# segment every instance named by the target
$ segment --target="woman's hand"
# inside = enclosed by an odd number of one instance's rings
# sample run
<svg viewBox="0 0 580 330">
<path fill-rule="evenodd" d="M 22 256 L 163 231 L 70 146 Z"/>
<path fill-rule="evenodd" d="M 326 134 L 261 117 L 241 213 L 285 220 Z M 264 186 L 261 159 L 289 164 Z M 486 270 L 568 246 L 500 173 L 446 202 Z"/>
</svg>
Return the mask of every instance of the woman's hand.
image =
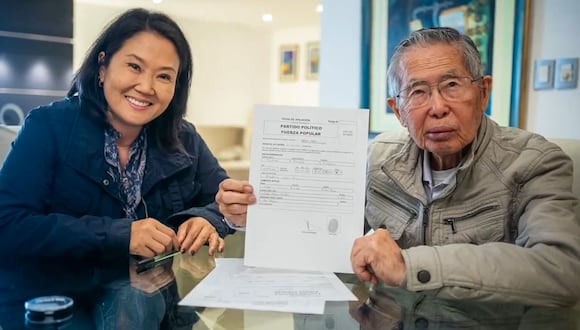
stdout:
<svg viewBox="0 0 580 330">
<path fill-rule="evenodd" d="M 136 261 L 131 259 L 130 268 L 130 282 L 132 287 L 147 293 L 153 293 L 165 287 L 172 282 L 175 278 L 172 268 L 172 262 L 168 262 L 162 265 L 157 266 L 143 272 L 137 273 Z"/>
<path fill-rule="evenodd" d="M 247 206 L 257 202 L 253 192 L 254 191 L 252 186 L 249 182 L 232 179 L 226 179 L 220 183 L 218 192 L 216 195 L 216 202 L 218 203 L 220 211 L 229 222 L 242 227 L 246 225 Z"/>
<path fill-rule="evenodd" d="M 220 237 L 215 228 L 209 221 L 201 217 L 193 217 L 180 224 L 177 234 L 177 241 L 180 247 L 180 250 L 184 253 L 195 254 L 207 241 L 208 245 L 208 251 L 209 255 L 213 255 L 216 251 L 220 253 L 223 251 L 225 244 L 224 240 Z"/>
<path fill-rule="evenodd" d="M 148 218 L 132 222 L 131 226 L 130 249 L 130 254 L 143 256 L 144 257 L 152 257 L 167 252 L 178 250 L 179 244 L 176 233 L 169 227 L 163 224 L 159 221 L 153 218 Z"/>
</svg>

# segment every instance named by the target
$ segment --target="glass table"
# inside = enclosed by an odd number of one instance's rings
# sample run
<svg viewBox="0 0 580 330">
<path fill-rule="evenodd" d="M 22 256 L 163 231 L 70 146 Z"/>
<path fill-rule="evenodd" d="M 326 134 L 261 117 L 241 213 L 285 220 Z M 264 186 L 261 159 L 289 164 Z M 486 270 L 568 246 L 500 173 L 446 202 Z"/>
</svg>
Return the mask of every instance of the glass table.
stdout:
<svg viewBox="0 0 580 330">
<path fill-rule="evenodd" d="M 213 308 L 179 306 L 178 302 L 200 282 L 215 266 L 215 259 L 208 256 L 205 247 L 194 256 L 182 255 L 163 265 L 139 274 L 135 272 L 135 263 L 119 265 L 100 273 L 91 272 L 91 283 L 81 290 L 74 282 L 75 276 L 67 277 L 61 282 L 55 277 L 51 279 L 51 293 L 69 295 L 76 299 L 72 317 L 58 326 L 25 326 L 23 302 L 15 300 L 10 304 L 3 302 L 0 306 L 0 330 L 33 328 L 52 329 L 190 329 L 196 330 L 215 329 L 281 330 L 290 329 L 477 329 L 580 329 L 580 305 L 570 308 L 547 308 L 495 303 L 478 303 L 470 301 L 444 301 L 433 296 L 392 288 L 383 288 L 379 291 L 361 282 L 352 274 L 338 274 L 339 277 L 356 296 L 359 301 L 347 302 L 327 302 L 324 315 L 299 314 Z M 28 290 L 15 284 L 15 290 Z"/>
</svg>

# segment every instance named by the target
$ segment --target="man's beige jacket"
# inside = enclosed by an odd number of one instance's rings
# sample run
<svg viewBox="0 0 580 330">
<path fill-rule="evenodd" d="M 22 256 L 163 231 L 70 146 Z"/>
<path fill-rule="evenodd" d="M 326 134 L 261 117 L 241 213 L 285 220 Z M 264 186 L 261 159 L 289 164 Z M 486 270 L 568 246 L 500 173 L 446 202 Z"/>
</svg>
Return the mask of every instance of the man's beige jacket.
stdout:
<svg viewBox="0 0 580 330">
<path fill-rule="evenodd" d="M 365 218 L 372 229 L 384 225 L 402 248 L 407 270 L 404 286 L 410 291 L 423 291 L 444 298 L 512 302 L 549 306 L 574 304 L 580 296 L 580 222 L 575 215 L 577 200 L 572 191 L 573 173 L 571 160 L 559 147 L 536 134 L 513 128 L 501 127 L 485 115 L 476 138 L 458 169 L 456 185 L 448 187 L 438 199 L 428 203 L 422 180 L 423 153 L 407 134 L 382 133 L 370 144 L 366 190 L 367 194 Z"/>
</svg>

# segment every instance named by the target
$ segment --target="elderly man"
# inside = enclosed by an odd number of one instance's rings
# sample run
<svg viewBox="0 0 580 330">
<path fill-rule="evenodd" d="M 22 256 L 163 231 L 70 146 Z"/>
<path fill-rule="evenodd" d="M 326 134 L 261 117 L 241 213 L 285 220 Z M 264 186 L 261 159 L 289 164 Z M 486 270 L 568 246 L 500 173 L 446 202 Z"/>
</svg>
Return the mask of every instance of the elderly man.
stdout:
<svg viewBox="0 0 580 330">
<path fill-rule="evenodd" d="M 396 136 L 386 133 L 379 135 L 369 148 L 365 219 L 375 233 L 357 239 L 352 249 L 351 260 L 354 271 L 361 280 L 375 283 L 379 292 L 382 285 L 403 287 L 408 290 L 429 292 L 442 298 L 508 301 L 534 305 L 570 305 L 575 303 L 580 295 L 580 227 L 574 213 L 577 201 L 572 192 L 572 161 L 560 148 L 536 134 L 512 128 L 500 127 L 484 114 L 491 94 L 492 78 L 484 75 L 479 52 L 471 39 L 450 28 L 431 28 L 414 32 L 398 46 L 392 58 L 388 73 L 390 96 L 388 103 L 408 133 Z M 225 217 L 234 224 L 244 225 L 246 204 L 255 202 L 251 187 L 246 183 L 228 180 L 223 182 L 216 198 Z"/>
</svg>

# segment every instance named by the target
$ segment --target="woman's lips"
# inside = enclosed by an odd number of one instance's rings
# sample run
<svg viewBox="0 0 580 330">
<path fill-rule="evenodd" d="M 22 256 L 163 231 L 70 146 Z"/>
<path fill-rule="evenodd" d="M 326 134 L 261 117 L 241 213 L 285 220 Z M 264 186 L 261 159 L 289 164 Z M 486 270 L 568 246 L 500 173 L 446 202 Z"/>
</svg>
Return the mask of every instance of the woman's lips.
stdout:
<svg viewBox="0 0 580 330">
<path fill-rule="evenodd" d="M 152 103 L 145 100 L 141 100 L 130 96 L 126 96 L 125 98 L 133 109 L 141 111 L 144 110 L 148 109 L 152 104 Z"/>
</svg>

